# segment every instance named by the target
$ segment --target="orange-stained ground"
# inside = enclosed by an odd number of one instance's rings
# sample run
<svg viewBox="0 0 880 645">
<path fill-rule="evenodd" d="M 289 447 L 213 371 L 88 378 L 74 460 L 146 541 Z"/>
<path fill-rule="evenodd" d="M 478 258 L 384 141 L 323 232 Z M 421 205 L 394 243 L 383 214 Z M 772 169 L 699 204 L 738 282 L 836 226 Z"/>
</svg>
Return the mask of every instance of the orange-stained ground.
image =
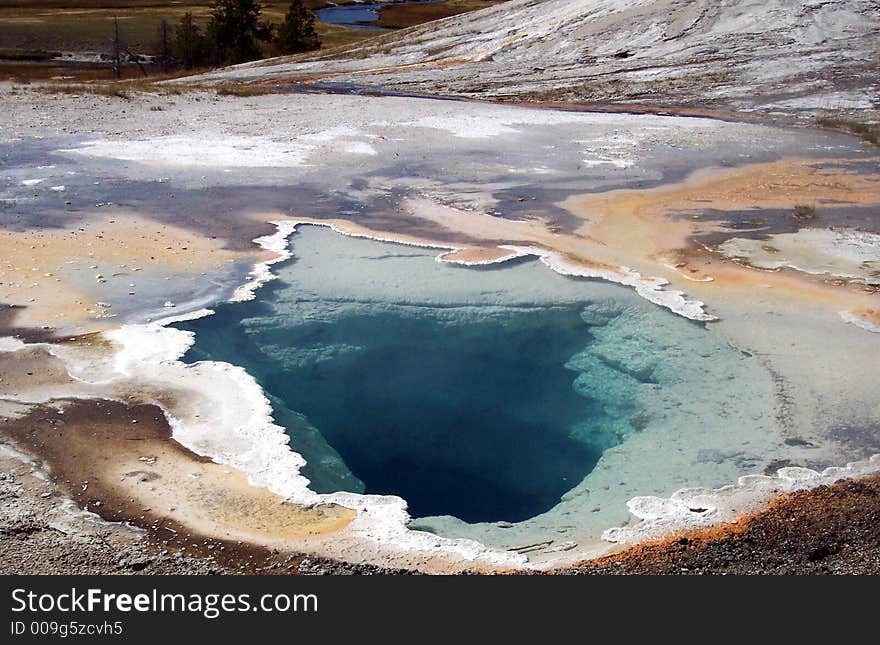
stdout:
<svg viewBox="0 0 880 645">
<path fill-rule="evenodd" d="M 0 303 L 22 307 L 15 323 L 20 326 L 64 326 L 84 332 L 106 329 L 113 320 L 101 316 L 108 312 L 98 304 L 98 299 L 85 295 L 71 277 L 72 269 L 82 272 L 80 278 L 95 281 L 99 273 L 107 281 L 116 280 L 127 284 L 148 278 L 153 267 L 182 276 L 195 276 L 203 272 L 220 268 L 226 263 L 253 255 L 225 249 L 223 240 L 209 238 L 175 226 L 154 221 L 130 212 L 117 211 L 110 215 L 66 228 L 18 231 L 0 231 Z M 111 265 L 113 274 L 103 268 L 89 269 Z"/>
<path fill-rule="evenodd" d="M 722 230 L 720 221 L 702 216 L 707 211 L 755 211 L 756 220 L 763 210 L 793 210 L 799 203 L 821 208 L 824 203 L 834 202 L 836 206 L 876 206 L 880 214 L 880 176 L 856 173 L 846 160 L 796 158 L 729 169 L 705 169 L 676 184 L 641 190 L 618 190 L 595 194 L 574 196 L 559 204 L 584 222 L 572 232 L 564 233 L 539 218 L 511 220 L 443 205 L 422 197 L 405 200 L 399 226 L 393 231 L 372 229 L 344 219 L 302 221 L 330 223 L 344 233 L 410 244 L 457 248 L 450 240 L 459 234 L 477 242 L 441 256 L 445 261 L 492 262 L 511 256 L 500 244 L 522 245 L 557 252 L 573 265 L 610 270 L 627 266 L 646 276 L 664 277 L 675 288 L 712 306 L 712 301 L 734 299 L 742 303 L 754 298 L 756 291 L 774 290 L 772 297 L 794 304 L 801 300 L 819 304 L 834 313 L 845 309 L 873 322 L 880 322 L 880 299 L 873 288 L 789 270 L 769 271 L 755 269 L 712 252 L 695 242 L 696 236 Z M 449 238 L 407 235 L 408 217 L 429 222 L 449 231 Z"/>
</svg>

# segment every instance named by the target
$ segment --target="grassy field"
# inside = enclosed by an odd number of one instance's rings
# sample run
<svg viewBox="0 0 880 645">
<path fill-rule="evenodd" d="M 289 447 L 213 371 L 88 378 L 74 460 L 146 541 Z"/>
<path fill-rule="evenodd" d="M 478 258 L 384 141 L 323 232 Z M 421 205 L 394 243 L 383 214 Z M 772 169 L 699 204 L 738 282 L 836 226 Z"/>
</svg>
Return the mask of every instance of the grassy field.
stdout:
<svg viewBox="0 0 880 645">
<path fill-rule="evenodd" d="M 500 3 L 505 0 L 449 0 L 442 2 L 427 4 L 394 5 L 382 8 L 379 19 L 375 24 L 386 28 L 395 29 L 413 26 L 430 21 L 484 8 Z"/>
<path fill-rule="evenodd" d="M 154 0 L 0 0 L 0 49 L 107 52 L 112 41 L 114 19 L 118 18 L 122 35 L 128 48 L 141 53 L 151 53 L 157 40 L 159 25 L 163 19 L 173 23 L 179 20 L 184 13 L 191 12 L 199 25 L 207 24 L 211 0 L 182 0 L 178 2 Z M 495 4 L 501 0 L 447 0 L 438 3 L 388 7 L 383 11 L 378 24 L 388 28 L 406 27 Z M 375 35 L 363 30 L 353 29 L 317 22 L 319 35 L 326 48 L 343 45 Z M 268 0 L 263 2 L 263 18 L 276 24 L 282 22 L 289 0 Z M 307 5 L 315 8 L 327 5 L 326 0 L 306 0 Z"/>
<path fill-rule="evenodd" d="M 191 12 L 199 25 L 207 24 L 211 6 L 209 0 L 185 0 L 179 3 L 144 0 L 37 0 L 24 6 L 14 6 L 19 0 L 0 0 L 0 49 L 15 49 L 107 52 L 112 41 L 114 19 L 118 18 L 122 37 L 129 48 L 140 53 L 151 53 L 158 38 L 159 25 L 163 19 L 173 23 L 178 21 L 184 13 Z M 328 46 L 342 45 L 367 37 L 363 31 L 318 23 L 318 30 L 323 42 Z M 264 2 L 263 18 L 280 24 L 287 9 L 288 2 Z M 311 3 L 319 7 L 323 3 L 316 0 Z"/>
<path fill-rule="evenodd" d="M 188 11 L 194 15 L 197 24 L 204 26 L 209 21 L 211 0 L 184 0 L 180 2 L 164 2 L 157 0 L 0 0 L 0 80 L 26 81 L 51 79 L 81 81 L 111 79 L 113 74 L 107 63 L 81 64 L 48 60 L 34 60 L 40 52 L 76 52 L 109 53 L 113 47 L 114 19 L 118 19 L 123 44 L 132 52 L 149 55 L 156 53 L 162 19 L 174 24 Z M 324 47 L 344 45 L 375 35 L 369 32 L 320 23 L 316 26 Z M 263 2 L 263 18 L 277 24 L 282 21 L 288 5 L 286 1 Z M 133 64 L 123 69 L 123 78 L 141 77 L 144 73 Z M 306 0 L 306 4 L 316 7 L 325 5 L 324 0 Z M 266 55 L 273 53 L 267 49 Z"/>
<path fill-rule="evenodd" d="M 109 79 L 113 74 L 107 62 L 79 63 L 50 60 L 42 53 L 81 52 L 108 54 L 113 48 L 114 20 L 118 20 L 123 45 L 133 53 L 151 55 L 157 53 L 161 21 L 166 20 L 173 25 L 187 12 L 192 13 L 197 24 L 205 27 L 210 17 L 211 0 L 181 0 L 177 1 L 145 0 L 0 0 L 0 80 L 26 81 L 47 79 L 80 81 Z M 383 11 L 378 24 L 388 28 L 406 27 L 492 5 L 502 0 L 446 0 L 437 3 L 390 7 Z M 378 35 L 375 31 L 348 28 L 319 21 L 316 25 L 323 48 L 327 49 L 352 43 Z M 289 0 L 264 0 L 262 15 L 265 20 L 280 25 L 289 5 Z M 143 76 L 142 70 L 133 65 L 123 70 L 123 78 Z M 326 0 L 305 0 L 306 5 L 315 8 L 327 5 Z M 265 56 L 272 55 L 271 47 L 266 46 Z M 335 0 L 338 5 L 347 0 Z"/>
</svg>

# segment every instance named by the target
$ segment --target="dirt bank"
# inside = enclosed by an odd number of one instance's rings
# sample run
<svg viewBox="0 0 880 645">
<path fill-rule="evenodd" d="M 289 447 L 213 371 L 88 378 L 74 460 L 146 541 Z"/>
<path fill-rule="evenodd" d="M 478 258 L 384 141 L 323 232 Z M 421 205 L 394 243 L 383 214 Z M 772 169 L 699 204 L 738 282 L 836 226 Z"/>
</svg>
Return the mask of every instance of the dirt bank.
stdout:
<svg viewBox="0 0 880 645">
<path fill-rule="evenodd" d="M 877 575 L 880 571 L 880 477 L 874 476 L 865 479 L 841 482 L 781 497 L 765 510 L 737 523 L 711 530 L 674 536 L 662 541 L 637 546 L 619 553 L 556 572 L 560 574 L 583 575 L 618 574 L 782 574 L 860 574 Z"/>
</svg>

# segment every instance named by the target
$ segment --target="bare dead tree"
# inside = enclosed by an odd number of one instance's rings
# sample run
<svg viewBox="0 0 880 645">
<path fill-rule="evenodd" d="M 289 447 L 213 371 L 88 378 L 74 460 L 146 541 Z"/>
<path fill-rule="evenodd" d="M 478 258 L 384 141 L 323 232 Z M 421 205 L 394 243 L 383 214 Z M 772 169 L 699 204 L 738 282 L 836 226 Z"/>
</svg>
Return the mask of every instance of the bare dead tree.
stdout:
<svg viewBox="0 0 880 645">
<path fill-rule="evenodd" d="M 167 73 L 171 64 L 172 55 L 171 50 L 171 33 L 167 19 L 163 19 L 160 24 L 159 33 L 158 53 L 160 68 L 163 73 Z"/>
<path fill-rule="evenodd" d="M 139 68 L 145 78 L 148 76 L 148 72 L 141 62 L 140 56 L 132 51 L 126 47 L 125 50 L 129 62 L 135 62 Z"/>
<path fill-rule="evenodd" d="M 120 56 L 121 48 L 118 18 L 114 17 L 114 43 L 113 50 L 114 72 L 114 76 L 117 80 L 121 78 L 121 61 Z"/>
<path fill-rule="evenodd" d="M 139 55 L 135 53 L 123 43 L 120 33 L 119 27 L 118 18 L 114 17 L 113 61 L 114 78 L 117 80 L 121 79 L 122 71 L 123 53 L 128 61 L 136 63 L 144 76 L 149 76 L 142 63 Z"/>
</svg>

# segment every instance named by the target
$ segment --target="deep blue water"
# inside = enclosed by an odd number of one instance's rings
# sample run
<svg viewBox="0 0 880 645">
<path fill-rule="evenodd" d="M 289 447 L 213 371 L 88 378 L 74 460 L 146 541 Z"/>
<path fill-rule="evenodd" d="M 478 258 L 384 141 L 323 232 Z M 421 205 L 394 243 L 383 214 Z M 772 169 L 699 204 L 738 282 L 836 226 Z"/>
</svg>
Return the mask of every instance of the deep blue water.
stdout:
<svg viewBox="0 0 880 645">
<path fill-rule="evenodd" d="M 383 28 L 368 23 L 378 20 L 380 8 L 387 5 L 380 3 L 370 4 L 329 6 L 315 11 L 317 18 L 324 22 L 353 28 L 375 30 L 380 30 Z"/>
<path fill-rule="evenodd" d="M 567 436 L 573 423 L 602 413 L 571 387 L 576 374 L 563 365 L 589 341 L 589 331 L 577 306 L 508 309 L 487 317 L 450 315 L 455 309 L 381 305 L 344 311 L 333 319 L 268 327 L 242 324 L 260 310 L 258 302 L 221 307 L 216 315 L 196 323 L 200 339 L 186 360 L 219 359 L 245 365 L 269 392 L 291 410 L 301 412 L 337 452 L 369 493 L 397 494 L 406 498 L 413 516 L 452 514 L 466 521 L 523 520 L 550 509 L 593 468 L 601 452 Z M 280 345 L 296 348 L 296 360 L 266 362 L 259 348 Z M 323 478 L 313 470 L 319 459 L 297 444 L 294 432 L 292 446 L 303 452 L 313 468 L 304 473 L 317 482 Z"/>
<path fill-rule="evenodd" d="M 469 535 L 459 522 L 428 518 L 447 514 L 468 522 L 519 522 L 553 510 L 554 522 L 569 526 L 623 505 L 634 494 L 666 494 L 686 484 L 687 467 L 703 473 L 694 485 L 721 485 L 764 454 L 773 407 L 772 384 L 756 361 L 699 325 L 645 302 L 630 290 L 598 281 L 578 280 L 550 272 L 534 259 L 476 269 L 436 262 L 436 251 L 346 237 L 322 227 L 304 226 L 290 240 L 294 259 L 272 267 L 279 278 L 261 288 L 251 302 L 221 305 L 215 315 L 179 325 L 196 332 L 195 343 L 183 360 L 221 360 L 243 367 L 261 384 L 271 401 L 275 420 L 287 430 L 292 448 L 307 460 L 303 471 L 314 491 L 395 494 L 405 499 L 421 528 L 459 537 Z M 712 455 L 729 453 L 739 461 L 721 464 Z M 693 460 L 680 457 L 693 448 Z"/>
</svg>

